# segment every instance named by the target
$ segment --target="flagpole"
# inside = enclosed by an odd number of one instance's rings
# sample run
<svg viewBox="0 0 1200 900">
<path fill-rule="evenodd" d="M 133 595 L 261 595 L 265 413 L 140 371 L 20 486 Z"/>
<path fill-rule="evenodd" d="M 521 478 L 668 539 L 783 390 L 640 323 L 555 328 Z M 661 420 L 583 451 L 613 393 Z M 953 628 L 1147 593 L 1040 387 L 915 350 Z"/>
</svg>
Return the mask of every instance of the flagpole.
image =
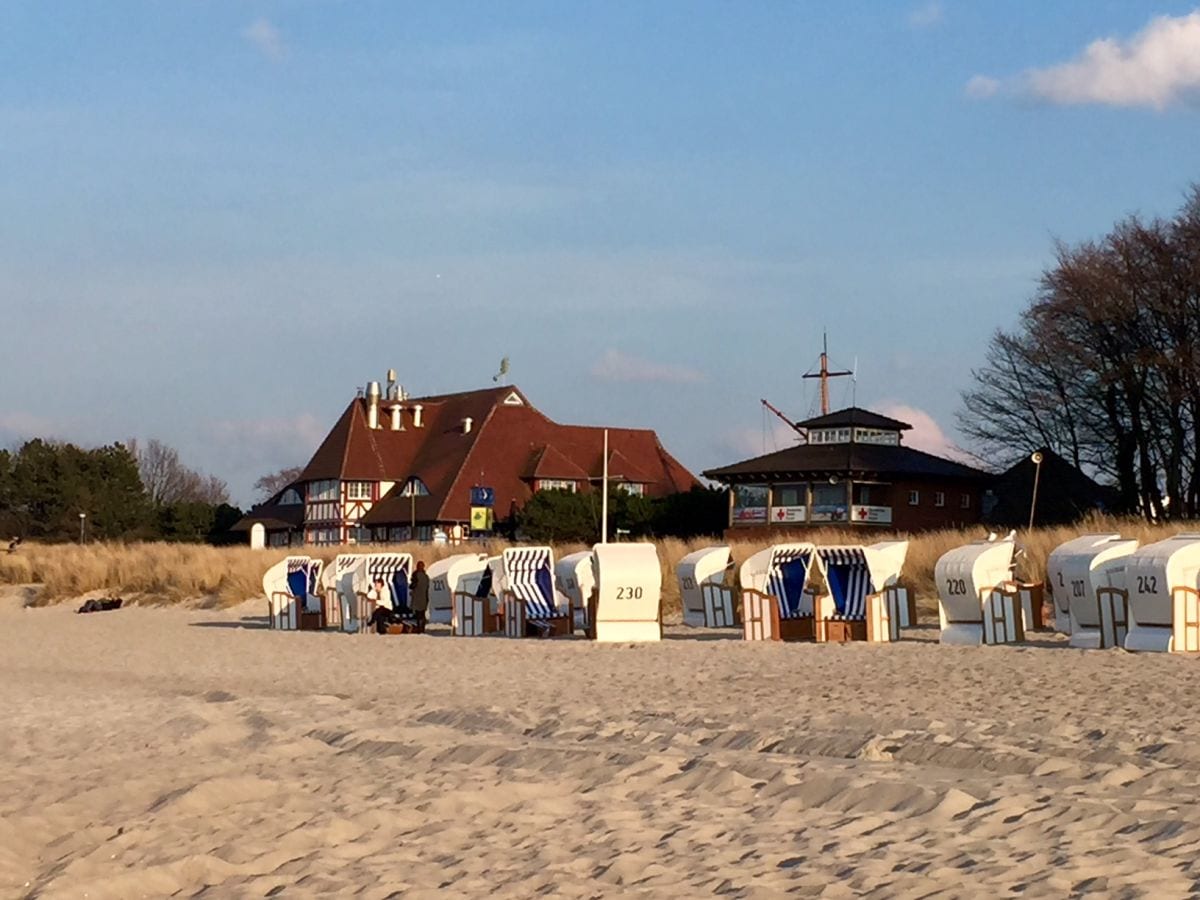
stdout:
<svg viewBox="0 0 1200 900">
<path fill-rule="evenodd" d="M 603 455 L 602 478 L 602 501 L 601 544 L 606 544 L 608 531 L 608 459 L 609 455 L 608 446 L 608 428 L 603 431 Z"/>
</svg>

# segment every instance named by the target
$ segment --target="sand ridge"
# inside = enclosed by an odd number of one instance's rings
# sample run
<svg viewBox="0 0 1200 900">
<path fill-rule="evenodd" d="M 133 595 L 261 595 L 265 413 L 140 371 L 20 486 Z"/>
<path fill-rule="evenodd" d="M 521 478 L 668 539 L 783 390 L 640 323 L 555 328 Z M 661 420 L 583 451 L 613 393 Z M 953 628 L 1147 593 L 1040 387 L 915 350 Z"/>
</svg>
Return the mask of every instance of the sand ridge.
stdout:
<svg viewBox="0 0 1200 900">
<path fill-rule="evenodd" d="M 1115 895 L 1180 895 L 1200 888 L 1200 743 L 1187 711 L 1194 661 L 1173 657 L 1075 651 L 1052 637 L 1030 647 L 942 648 L 927 629 L 894 646 L 761 645 L 673 628 L 661 645 L 597 646 L 586 642 L 289 634 L 264 630 L 256 604 L 225 612 L 138 608 L 78 617 L 65 608 L 30 609 L 0 607 L 0 710 L 6 733 L 0 770 L 0 896 L 44 897 L 433 896 L 777 895 L 785 891 L 814 896 Z"/>
</svg>

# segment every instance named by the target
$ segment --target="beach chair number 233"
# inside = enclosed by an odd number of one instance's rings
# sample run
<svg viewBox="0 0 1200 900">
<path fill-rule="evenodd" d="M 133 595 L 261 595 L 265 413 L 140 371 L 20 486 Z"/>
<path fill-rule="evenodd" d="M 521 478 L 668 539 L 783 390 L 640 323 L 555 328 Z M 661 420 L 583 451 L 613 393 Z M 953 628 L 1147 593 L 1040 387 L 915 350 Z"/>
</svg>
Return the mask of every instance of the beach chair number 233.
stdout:
<svg viewBox="0 0 1200 900">
<path fill-rule="evenodd" d="M 642 599 L 643 595 L 643 588 L 639 586 L 618 586 L 616 599 L 620 600 L 633 599 Z"/>
</svg>

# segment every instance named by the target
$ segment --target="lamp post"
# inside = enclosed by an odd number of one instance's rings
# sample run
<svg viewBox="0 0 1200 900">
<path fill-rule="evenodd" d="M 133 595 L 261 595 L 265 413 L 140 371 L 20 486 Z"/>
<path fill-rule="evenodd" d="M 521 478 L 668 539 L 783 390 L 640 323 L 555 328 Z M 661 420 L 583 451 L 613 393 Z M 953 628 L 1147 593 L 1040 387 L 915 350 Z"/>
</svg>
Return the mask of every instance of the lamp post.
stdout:
<svg viewBox="0 0 1200 900">
<path fill-rule="evenodd" d="M 81 545 L 84 543 L 85 530 L 86 512 L 81 512 L 78 514 L 80 522 L 80 536 L 79 541 Z"/>
<path fill-rule="evenodd" d="M 1039 451 L 1035 451 L 1030 458 L 1035 466 L 1035 476 L 1033 486 L 1031 501 L 1030 516 L 1028 529 L 1032 530 L 1034 523 L 1038 489 L 1040 476 L 1040 468 L 1043 461 L 1043 454 Z"/>
</svg>

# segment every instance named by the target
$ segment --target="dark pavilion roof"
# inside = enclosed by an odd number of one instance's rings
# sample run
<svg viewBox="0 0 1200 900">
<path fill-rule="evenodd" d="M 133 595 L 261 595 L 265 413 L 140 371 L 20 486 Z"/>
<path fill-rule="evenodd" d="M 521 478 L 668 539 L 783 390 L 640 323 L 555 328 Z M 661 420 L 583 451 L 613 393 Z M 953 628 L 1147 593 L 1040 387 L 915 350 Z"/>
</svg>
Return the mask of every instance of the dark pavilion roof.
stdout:
<svg viewBox="0 0 1200 900">
<path fill-rule="evenodd" d="M 908 447 L 853 443 L 811 445 L 800 444 L 773 453 L 702 472 L 704 476 L 723 483 L 732 483 L 793 478 L 800 480 L 831 475 L 880 475 L 985 480 L 989 475 L 977 469 Z"/>
<path fill-rule="evenodd" d="M 855 426 L 885 430 L 900 431 L 912 429 L 910 424 L 857 407 L 849 407 L 796 423 L 799 427 L 807 429 L 818 429 Z"/>
</svg>

